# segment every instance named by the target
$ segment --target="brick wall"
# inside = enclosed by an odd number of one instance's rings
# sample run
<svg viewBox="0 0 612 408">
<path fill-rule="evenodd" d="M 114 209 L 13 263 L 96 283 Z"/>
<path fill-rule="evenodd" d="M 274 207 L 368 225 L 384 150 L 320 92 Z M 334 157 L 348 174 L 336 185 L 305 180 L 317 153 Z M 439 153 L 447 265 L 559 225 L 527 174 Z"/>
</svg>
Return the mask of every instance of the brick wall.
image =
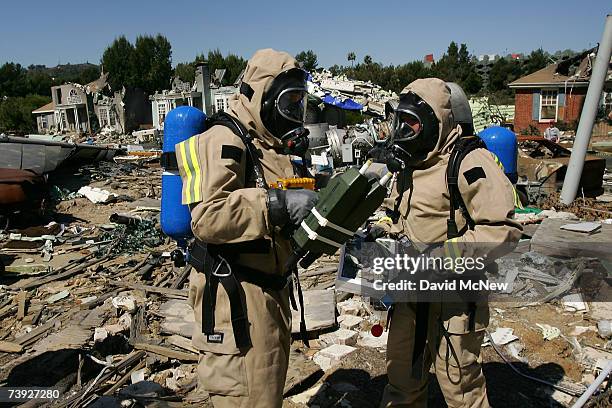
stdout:
<svg viewBox="0 0 612 408">
<path fill-rule="evenodd" d="M 548 127 L 548 123 L 540 123 L 536 120 L 533 120 L 532 103 L 532 93 L 534 89 L 515 89 L 515 116 L 514 123 L 515 131 L 518 133 L 532 125 L 536 126 L 543 135 L 544 130 Z M 585 97 L 587 87 L 573 88 L 571 95 L 568 87 L 566 96 L 565 107 L 559 107 L 558 119 L 568 123 L 574 121 L 578 120 Z"/>
</svg>

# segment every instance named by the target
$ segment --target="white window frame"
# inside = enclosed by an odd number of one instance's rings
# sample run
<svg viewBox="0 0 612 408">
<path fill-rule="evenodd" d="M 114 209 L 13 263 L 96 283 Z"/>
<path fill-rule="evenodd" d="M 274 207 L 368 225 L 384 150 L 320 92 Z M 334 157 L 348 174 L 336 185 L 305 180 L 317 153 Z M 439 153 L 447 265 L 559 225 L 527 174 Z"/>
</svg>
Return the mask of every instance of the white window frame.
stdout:
<svg viewBox="0 0 612 408">
<path fill-rule="evenodd" d="M 165 119 L 166 116 L 168 112 L 168 107 L 165 101 L 163 102 L 158 102 L 157 107 L 157 114 L 159 126 L 163 126 Z M 163 114 L 163 118 L 162 120 L 162 116 Z"/>
<path fill-rule="evenodd" d="M 98 110 L 99 122 L 100 127 L 102 128 L 108 125 L 109 125 L 109 121 L 108 112 L 109 112 L 108 108 L 104 107 L 100 107 Z"/>
<path fill-rule="evenodd" d="M 40 116 L 41 124 L 41 128 L 43 129 L 47 129 L 48 126 L 48 122 L 46 114 L 44 114 Z"/>
<path fill-rule="evenodd" d="M 539 123 L 545 123 L 556 122 L 558 117 L 559 99 L 559 92 L 557 88 L 552 89 L 542 89 L 540 94 L 539 115 Z M 544 92 L 555 92 L 555 115 L 554 119 L 548 118 L 542 118 L 542 106 L 553 106 L 549 104 L 545 105 L 543 104 L 544 98 Z"/>
<path fill-rule="evenodd" d="M 215 98 L 215 103 L 214 108 L 215 106 L 215 112 L 217 112 L 221 110 L 226 111 L 228 107 L 227 98 L 224 97 L 224 95 L 216 95 Z"/>
</svg>

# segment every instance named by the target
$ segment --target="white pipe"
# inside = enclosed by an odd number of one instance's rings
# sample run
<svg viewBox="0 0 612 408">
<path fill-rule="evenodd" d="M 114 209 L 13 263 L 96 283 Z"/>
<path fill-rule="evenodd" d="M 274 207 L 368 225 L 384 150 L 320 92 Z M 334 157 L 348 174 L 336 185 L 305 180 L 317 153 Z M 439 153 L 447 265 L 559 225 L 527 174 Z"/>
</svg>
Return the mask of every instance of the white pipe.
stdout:
<svg viewBox="0 0 612 408">
<path fill-rule="evenodd" d="M 581 408 L 589 399 L 610 373 L 612 370 L 612 361 L 608 361 L 608 363 L 606 366 L 595 380 L 572 406 L 571 408 Z"/>
<path fill-rule="evenodd" d="M 607 15 L 603 36 L 598 48 L 598 52 L 592 72 L 579 123 L 560 198 L 562 203 L 566 204 L 570 204 L 576 197 L 583 169 L 587 151 L 600 99 L 608 69 L 610 58 L 612 51 L 612 15 Z"/>
</svg>

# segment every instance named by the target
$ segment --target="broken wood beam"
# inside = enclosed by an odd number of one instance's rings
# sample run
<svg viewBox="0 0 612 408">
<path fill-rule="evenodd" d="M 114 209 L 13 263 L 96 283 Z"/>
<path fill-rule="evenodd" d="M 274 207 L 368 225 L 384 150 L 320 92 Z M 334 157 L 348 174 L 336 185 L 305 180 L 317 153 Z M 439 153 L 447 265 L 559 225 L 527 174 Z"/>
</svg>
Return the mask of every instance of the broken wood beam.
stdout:
<svg viewBox="0 0 612 408">
<path fill-rule="evenodd" d="M 27 296 L 27 292 L 22 290 L 16 296 L 16 302 L 18 306 L 17 317 L 18 320 L 23 320 L 24 316 L 25 318 L 26 306 Z"/>
<path fill-rule="evenodd" d="M 0 352 L 11 353 L 21 353 L 23 350 L 23 346 L 17 343 L 6 341 L 0 341 Z"/>
<path fill-rule="evenodd" d="M 15 339 L 15 342 L 25 347 L 36 342 L 37 339 L 48 331 L 52 329 L 59 320 L 55 318 L 35 328 L 28 333 Z"/>
<path fill-rule="evenodd" d="M 177 351 L 163 346 L 147 343 L 142 342 L 138 343 L 134 343 L 133 346 L 136 349 L 143 350 L 166 357 L 184 361 L 194 361 L 198 362 L 199 358 L 198 354 L 182 352 L 183 351 Z"/>
<path fill-rule="evenodd" d="M 114 384 L 107 390 L 102 394 L 108 396 L 113 394 L 131 378 L 131 374 L 136 371 L 140 369 L 145 367 L 146 361 L 142 359 L 136 366 L 129 370 Z"/>
<path fill-rule="evenodd" d="M 187 264 L 180 273 L 170 287 L 170 288 L 175 289 L 182 287 L 185 282 L 188 278 L 190 274 L 191 270 L 191 265 Z"/>
<path fill-rule="evenodd" d="M 146 285 L 138 283 L 122 281 L 111 281 L 110 284 L 116 286 L 127 288 L 135 290 L 141 290 L 145 292 L 162 294 L 163 295 L 175 297 L 184 298 L 188 297 L 188 290 L 171 289 L 171 288 L 158 287 L 150 285 Z"/>
<path fill-rule="evenodd" d="M 94 259 L 86 262 L 72 269 L 70 269 L 58 274 L 54 274 L 41 279 L 38 279 L 32 282 L 29 282 L 25 284 L 21 284 L 18 282 L 8 287 L 14 289 L 20 289 L 27 290 L 35 288 L 57 280 L 67 279 L 77 274 L 82 272 L 88 268 L 104 261 L 108 259 L 108 256 L 105 256 L 99 259 Z"/>
</svg>

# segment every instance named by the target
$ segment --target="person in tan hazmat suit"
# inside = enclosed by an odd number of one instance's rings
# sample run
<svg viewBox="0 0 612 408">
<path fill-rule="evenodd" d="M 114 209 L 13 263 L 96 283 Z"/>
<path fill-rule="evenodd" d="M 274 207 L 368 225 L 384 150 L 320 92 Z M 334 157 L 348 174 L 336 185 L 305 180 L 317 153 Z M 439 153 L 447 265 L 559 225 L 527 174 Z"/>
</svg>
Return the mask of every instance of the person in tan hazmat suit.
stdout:
<svg viewBox="0 0 612 408">
<path fill-rule="evenodd" d="M 306 72 L 300 69 L 295 59 L 286 53 L 265 49 L 257 51 L 248 62 L 239 94 L 230 103 L 228 115 L 221 114 L 228 125 L 216 125 L 176 146 L 178 166 L 183 180 L 183 203 L 190 206 L 195 244 L 191 251 L 191 262 L 195 269 L 190 278 L 189 301 L 194 309 L 196 322 L 193 335 L 193 345 L 201 351 L 198 369 L 199 385 L 208 392 L 215 407 L 281 407 L 283 390 L 288 366 L 291 326 L 291 316 L 289 303 L 290 279 L 285 264 L 292 250 L 287 236 L 280 229 L 298 225 L 316 202 L 317 193 L 307 190 L 279 190 L 266 188 L 279 179 L 304 175 L 296 173 L 289 156 L 303 154 L 308 146 L 307 132 L 303 127 L 306 97 Z"/>
<path fill-rule="evenodd" d="M 395 114 L 391 145 L 393 154 L 386 159 L 390 168 L 401 168 L 393 193 L 387 202 L 397 217 L 388 223 L 379 224 L 377 236 L 384 232 L 407 238 L 421 252 L 433 257 L 482 257 L 489 262 L 511 250 L 521 235 L 521 226 L 513 221 L 514 205 L 512 185 L 497 164 L 489 151 L 479 148 L 468 153 L 461 162 L 458 175 L 458 186 L 472 225 L 460 210 L 454 213 L 460 230 L 457 237 L 449 239 L 448 219 L 451 206 L 447 184 L 447 169 L 452 150 L 462 135 L 462 128 L 453 119 L 450 89 L 443 80 L 432 78 L 415 80 L 403 90 Z M 477 302 L 449 301 L 440 295 L 440 301 L 414 302 L 410 300 L 395 304 L 390 319 L 387 353 L 387 368 L 389 382 L 384 391 L 380 407 L 427 407 L 428 374 L 432 363 L 442 392 L 449 407 L 488 407 L 485 380 L 481 368 L 480 349 L 489 319 L 487 299 Z"/>
</svg>

